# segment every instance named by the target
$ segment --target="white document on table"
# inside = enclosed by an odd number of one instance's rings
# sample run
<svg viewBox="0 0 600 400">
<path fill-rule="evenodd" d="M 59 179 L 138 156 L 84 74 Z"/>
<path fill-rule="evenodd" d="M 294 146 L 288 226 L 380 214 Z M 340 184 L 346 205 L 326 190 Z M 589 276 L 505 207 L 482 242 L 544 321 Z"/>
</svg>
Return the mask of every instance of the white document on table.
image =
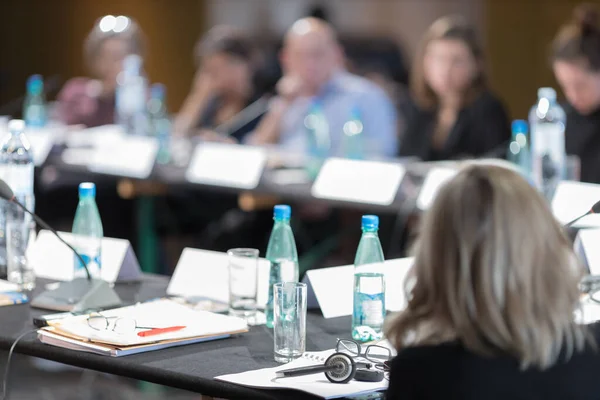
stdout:
<svg viewBox="0 0 600 400">
<path fill-rule="evenodd" d="M 35 241 L 28 250 L 28 258 L 35 271 L 36 276 L 52 280 L 67 281 L 74 279 L 75 254 L 66 245 L 59 241 L 54 234 L 46 230 L 41 230 Z M 103 237 L 101 244 L 101 278 L 109 283 L 137 281 L 141 279 L 141 269 L 129 240 Z M 71 245 L 76 244 L 72 234 L 59 231 L 59 235 Z"/>
<path fill-rule="evenodd" d="M 315 296 L 323 315 L 326 319 L 344 316 L 352 315 L 353 305 L 354 266 L 335 267 L 318 269 L 307 271 L 306 280 Z M 385 260 L 382 268 L 385 274 L 386 294 L 386 309 L 390 311 L 399 311 L 405 308 L 406 302 L 404 291 L 404 283 L 408 273 L 414 261 L 412 258 Z"/>
<path fill-rule="evenodd" d="M 197 249 L 185 248 L 182 253 L 169 283 L 167 290 L 167 295 L 188 298 L 204 298 L 220 302 L 229 305 L 229 274 L 228 257 L 226 253 Z M 258 261 L 257 304 L 259 308 L 266 305 L 268 298 L 268 293 L 270 262 L 260 257 Z"/>
<path fill-rule="evenodd" d="M 327 399 L 333 399 L 387 390 L 388 382 L 385 378 L 382 382 L 363 382 L 352 380 L 346 384 L 339 384 L 331 383 L 323 373 L 287 378 L 276 378 L 276 372 L 288 369 L 317 365 L 319 361 L 315 362 L 315 359 L 324 360 L 335 352 L 333 350 L 306 353 L 305 357 L 301 357 L 287 364 L 278 366 L 273 368 L 267 368 L 235 374 L 217 376 L 216 380 L 224 381 L 248 387 L 263 389 L 288 389 L 295 390 L 307 393 Z"/>
<path fill-rule="evenodd" d="M 20 290 L 19 285 L 9 282 L 5 280 L 0 280 L 0 293 L 5 292 L 11 292 L 18 291 Z"/>
<path fill-rule="evenodd" d="M 457 171 L 450 168 L 434 167 L 427 173 L 417 199 L 417 207 L 423 211 L 427 210 L 433 203 L 438 192 L 441 187 L 456 175 Z"/>
<path fill-rule="evenodd" d="M 405 168 L 398 164 L 381 162 L 352 160 L 337 158 L 332 158 L 325 161 L 311 189 L 314 198 L 345 201 L 367 204 L 373 204 L 386 206 L 392 204 L 395 198 L 402 180 L 405 174 Z"/>
<path fill-rule="evenodd" d="M 186 173 L 186 179 L 193 183 L 248 189 L 253 189 L 257 187 L 267 161 L 267 152 L 264 148 L 241 145 L 214 143 L 201 143 L 196 146 Z"/>
<path fill-rule="evenodd" d="M 600 200 L 600 185 L 588 183 L 569 181 L 563 181 L 558 186 L 552 201 L 552 210 L 554 215 L 561 224 L 565 224 L 589 211 L 595 203 Z M 600 214 L 586 216 L 572 226 L 578 228 L 587 227 L 600 227 Z"/>
</svg>

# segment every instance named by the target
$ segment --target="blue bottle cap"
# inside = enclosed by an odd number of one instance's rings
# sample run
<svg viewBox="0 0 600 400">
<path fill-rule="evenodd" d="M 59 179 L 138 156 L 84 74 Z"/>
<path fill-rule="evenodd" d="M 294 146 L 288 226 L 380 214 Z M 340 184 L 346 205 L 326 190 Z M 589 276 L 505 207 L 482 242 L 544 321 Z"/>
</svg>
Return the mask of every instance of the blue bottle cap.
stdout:
<svg viewBox="0 0 600 400">
<path fill-rule="evenodd" d="M 79 184 L 79 196 L 82 197 L 95 197 L 96 191 L 96 187 L 94 183 L 88 182 L 84 182 Z"/>
<path fill-rule="evenodd" d="M 377 230 L 379 226 L 379 217 L 375 215 L 363 215 L 362 218 L 362 229 L 365 230 Z"/>
<path fill-rule="evenodd" d="M 27 90 L 29 93 L 38 94 L 42 92 L 43 88 L 43 80 L 41 76 L 42 75 L 36 74 L 31 76 L 30 76 L 27 81 Z"/>
<path fill-rule="evenodd" d="M 162 99 L 164 97 L 166 90 L 164 85 L 159 83 L 158 83 L 151 85 L 151 97 L 154 98 L 158 98 Z"/>
<path fill-rule="evenodd" d="M 520 120 L 514 120 L 512 123 L 512 133 L 514 134 L 521 133 L 525 133 L 525 135 L 528 131 L 528 125 L 526 121 L 522 120 L 518 119 Z"/>
<path fill-rule="evenodd" d="M 274 206 L 274 219 L 279 220 L 289 220 L 291 217 L 291 207 L 288 205 L 278 205 Z"/>
</svg>

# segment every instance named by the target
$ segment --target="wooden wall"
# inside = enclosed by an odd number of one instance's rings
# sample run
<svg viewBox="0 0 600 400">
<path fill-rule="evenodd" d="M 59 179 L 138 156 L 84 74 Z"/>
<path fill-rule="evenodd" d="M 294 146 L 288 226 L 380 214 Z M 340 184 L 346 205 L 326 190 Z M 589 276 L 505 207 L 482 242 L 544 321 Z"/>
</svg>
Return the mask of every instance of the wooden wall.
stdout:
<svg viewBox="0 0 600 400">
<path fill-rule="evenodd" d="M 194 71 L 192 56 L 193 45 L 204 29 L 204 2 L 200 0 L 1 0 L 0 5 L 0 71 L 5 77 L 0 94 L 0 106 L 23 93 L 26 78 L 33 73 L 39 73 L 45 76 L 60 75 L 63 81 L 71 77 L 86 75 L 82 52 L 83 41 L 97 19 L 106 14 L 127 15 L 137 20 L 148 39 L 149 47 L 146 68 L 151 82 L 161 82 L 167 85 L 169 108 L 173 111 L 177 110 L 189 89 Z"/>
</svg>

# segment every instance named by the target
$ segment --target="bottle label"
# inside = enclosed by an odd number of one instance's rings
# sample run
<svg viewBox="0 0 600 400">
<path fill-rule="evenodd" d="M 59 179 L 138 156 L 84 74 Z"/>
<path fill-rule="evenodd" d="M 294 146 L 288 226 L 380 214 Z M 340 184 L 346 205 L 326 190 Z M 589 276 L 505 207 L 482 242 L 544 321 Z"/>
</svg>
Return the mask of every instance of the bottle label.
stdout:
<svg viewBox="0 0 600 400">
<path fill-rule="evenodd" d="M 32 162 L 28 164 L 8 164 L 0 165 L 0 176 L 9 186 L 17 197 L 33 195 L 34 166 Z"/>
<path fill-rule="evenodd" d="M 564 176 L 565 160 L 565 150 L 564 125 L 557 123 L 538 123 L 532 125 L 532 138 L 531 142 L 533 159 L 532 171 L 535 182 L 538 187 L 542 187 L 545 182 L 551 182 L 560 180 Z"/>
<path fill-rule="evenodd" d="M 374 297 L 363 295 L 364 297 L 361 303 L 362 324 L 370 326 L 379 326 L 383 325 L 385 316 L 383 312 L 383 302 L 380 297 L 381 296 Z"/>
</svg>

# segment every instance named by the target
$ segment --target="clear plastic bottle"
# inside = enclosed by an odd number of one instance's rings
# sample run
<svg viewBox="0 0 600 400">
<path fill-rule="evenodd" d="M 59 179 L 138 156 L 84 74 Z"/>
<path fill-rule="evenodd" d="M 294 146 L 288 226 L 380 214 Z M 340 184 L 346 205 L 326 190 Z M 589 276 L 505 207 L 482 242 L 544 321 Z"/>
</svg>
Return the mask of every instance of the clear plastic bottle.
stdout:
<svg viewBox="0 0 600 400">
<path fill-rule="evenodd" d="M 44 84 L 41 75 L 33 75 L 27 80 L 26 91 L 26 95 L 23 106 L 23 117 L 28 128 L 41 128 L 45 126 L 47 122 L 47 107 L 44 92 Z"/>
<path fill-rule="evenodd" d="M 75 214 L 72 231 L 74 239 L 74 247 L 82 257 L 86 263 L 89 271 L 93 278 L 100 278 L 101 268 L 101 246 L 103 234 L 103 228 L 100 216 L 95 200 L 96 188 L 94 183 L 85 182 L 79 185 L 79 203 Z M 85 270 L 78 257 L 74 256 L 74 269 L 76 278 L 83 277 L 87 277 Z"/>
<path fill-rule="evenodd" d="M 538 93 L 538 102 L 532 108 L 529 114 L 532 162 L 532 177 L 536 185 L 547 199 L 551 200 L 558 184 L 565 174 L 566 159 L 565 146 L 565 131 L 566 115 L 563 109 L 556 103 L 556 91 L 551 88 L 539 88 Z"/>
<path fill-rule="evenodd" d="M 268 301 L 266 309 L 266 321 L 268 327 L 273 328 L 273 284 L 281 282 L 298 282 L 299 278 L 299 270 L 297 250 L 293 233 L 290 225 L 291 209 L 290 205 L 276 205 L 274 208 L 274 224 L 267 248 L 266 257 L 270 264 Z"/>
<path fill-rule="evenodd" d="M 328 122 L 323 111 L 321 101 L 314 100 L 310 107 L 309 112 L 305 119 L 304 124 L 307 130 L 307 159 L 306 169 L 308 174 L 311 179 L 315 179 L 319 172 L 324 160 L 328 157 L 331 147 L 331 141 Z"/>
<path fill-rule="evenodd" d="M 142 60 L 140 56 L 136 55 L 128 55 L 123 62 L 123 69 L 117 78 L 116 107 L 116 123 L 121 126 L 126 133 L 137 135 L 147 135 L 149 130 L 148 121 L 146 110 L 147 90 L 147 85 L 146 80 L 142 72 Z"/>
<path fill-rule="evenodd" d="M 518 166 L 524 176 L 528 178 L 531 176 L 531 164 L 530 143 L 528 131 L 528 125 L 526 121 L 522 120 L 514 120 L 512 123 L 512 137 L 511 142 L 509 145 L 507 160 Z"/>
<path fill-rule="evenodd" d="M 385 300 L 385 277 L 383 271 L 384 256 L 378 235 L 379 219 L 376 215 L 363 215 L 362 220 L 362 235 L 355 258 L 355 262 L 352 329 L 352 338 L 358 341 L 365 342 L 382 339 L 383 335 L 383 326 L 386 313 Z"/>
<path fill-rule="evenodd" d="M 24 120 L 10 120 L 8 127 L 9 134 L 2 139 L 0 147 L 0 177 L 11 187 L 17 200 L 34 212 L 35 207 L 34 188 L 34 165 L 29 143 L 24 133 L 25 127 Z M 15 205 L 0 199 L 0 264 L 3 274 L 6 273 L 6 222 L 18 220 L 33 227 L 34 223 L 30 215 L 26 213 Z"/>
<path fill-rule="evenodd" d="M 157 162 L 161 164 L 167 164 L 170 160 L 170 143 L 171 121 L 170 121 L 166 105 L 166 90 L 164 85 L 160 84 L 155 84 L 151 86 L 150 94 L 150 98 L 148 102 L 148 113 L 150 122 L 150 126 L 152 131 L 152 135 L 156 137 L 159 143 L 159 151 L 157 157 Z"/>
</svg>

